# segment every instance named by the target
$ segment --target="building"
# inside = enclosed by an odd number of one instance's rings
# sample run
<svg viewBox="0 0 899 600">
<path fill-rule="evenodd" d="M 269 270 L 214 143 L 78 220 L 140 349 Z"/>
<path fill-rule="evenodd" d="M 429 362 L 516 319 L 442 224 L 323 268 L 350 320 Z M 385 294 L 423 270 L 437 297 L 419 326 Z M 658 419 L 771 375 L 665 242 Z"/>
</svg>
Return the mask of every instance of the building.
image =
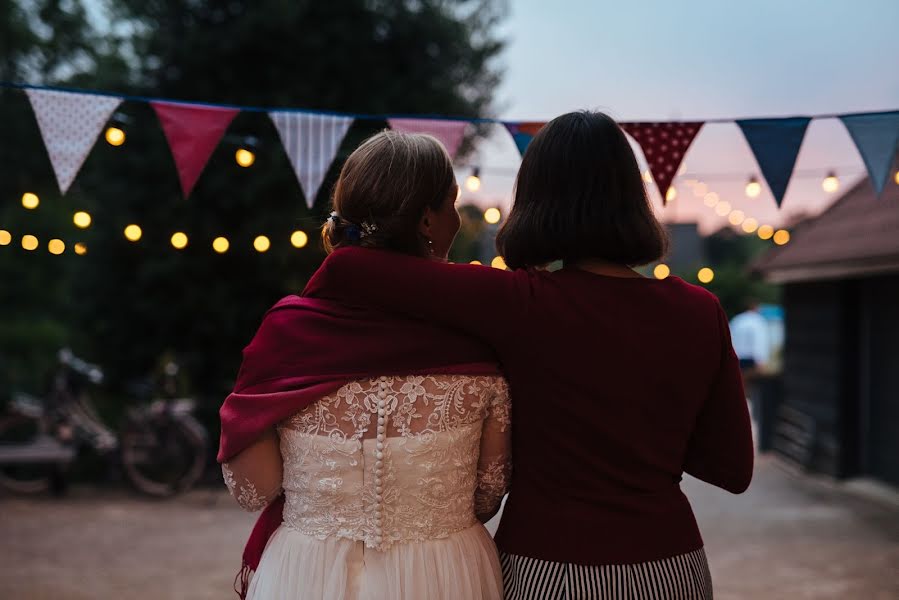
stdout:
<svg viewBox="0 0 899 600">
<path fill-rule="evenodd" d="M 899 486 L 899 185 L 890 181 L 879 200 L 866 178 L 843 195 L 825 212 L 796 226 L 789 244 L 771 250 L 752 266 L 770 282 L 782 284 L 786 326 L 781 397 L 773 420 L 773 449 L 811 470 L 841 477 L 865 475 Z"/>
</svg>

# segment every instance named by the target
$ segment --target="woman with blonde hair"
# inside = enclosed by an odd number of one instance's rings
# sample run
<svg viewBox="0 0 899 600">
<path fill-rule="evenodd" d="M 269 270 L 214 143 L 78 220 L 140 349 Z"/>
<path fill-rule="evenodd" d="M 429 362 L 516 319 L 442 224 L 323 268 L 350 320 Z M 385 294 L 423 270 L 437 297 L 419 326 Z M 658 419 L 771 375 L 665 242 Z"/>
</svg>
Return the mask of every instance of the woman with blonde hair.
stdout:
<svg viewBox="0 0 899 600">
<path fill-rule="evenodd" d="M 391 316 L 371 308 L 352 293 L 326 300 L 290 296 L 272 307 L 246 350 L 236 386 L 221 408 L 222 434 L 219 457 L 228 488 L 246 510 L 264 510 L 245 549 L 239 595 L 259 600 L 399 599 L 494 600 L 502 596 L 501 570 L 495 545 L 482 524 L 496 513 L 510 478 L 509 435 L 510 407 L 508 390 L 491 349 L 471 337 L 424 322 Z M 461 223 L 455 208 L 457 188 L 449 156 L 435 138 L 384 131 L 365 141 L 345 162 L 333 193 L 333 212 L 322 233 L 328 251 L 350 247 L 376 248 L 437 261 L 444 260 Z"/>
</svg>

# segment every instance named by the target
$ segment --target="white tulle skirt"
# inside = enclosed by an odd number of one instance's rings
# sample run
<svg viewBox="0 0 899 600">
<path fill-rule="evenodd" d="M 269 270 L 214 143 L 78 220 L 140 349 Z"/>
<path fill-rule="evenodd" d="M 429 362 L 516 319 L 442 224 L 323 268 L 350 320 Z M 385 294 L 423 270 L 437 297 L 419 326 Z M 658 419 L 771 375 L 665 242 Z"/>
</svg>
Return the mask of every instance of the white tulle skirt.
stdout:
<svg viewBox="0 0 899 600">
<path fill-rule="evenodd" d="M 319 540 L 282 525 L 270 539 L 257 570 L 251 579 L 248 592 L 248 600 L 498 600 L 502 598 L 502 573 L 495 544 L 486 529 L 479 523 L 444 539 L 396 544 L 384 552 L 364 548 L 363 542 L 334 538 Z"/>
</svg>

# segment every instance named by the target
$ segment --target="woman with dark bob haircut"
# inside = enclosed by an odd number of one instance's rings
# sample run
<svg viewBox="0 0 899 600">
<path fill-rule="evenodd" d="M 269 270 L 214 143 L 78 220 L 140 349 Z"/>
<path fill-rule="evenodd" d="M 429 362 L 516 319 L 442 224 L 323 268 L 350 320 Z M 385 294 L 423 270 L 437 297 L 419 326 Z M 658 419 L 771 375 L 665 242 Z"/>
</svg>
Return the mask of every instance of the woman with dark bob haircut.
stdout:
<svg viewBox="0 0 899 600">
<path fill-rule="evenodd" d="M 319 273 L 322 284 L 310 285 L 304 293 L 313 297 L 339 293 L 392 312 L 447 326 L 485 341 L 495 349 L 512 390 L 512 484 L 496 538 L 501 554 L 506 598 L 712 598 L 712 584 L 701 537 L 690 504 L 678 485 L 685 473 L 734 493 L 742 493 L 750 483 L 753 467 L 751 430 L 738 361 L 732 349 L 726 316 L 714 294 L 675 277 L 658 280 L 641 276 L 632 268 L 660 259 L 666 251 L 667 237 L 651 210 L 634 155 L 621 128 L 609 117 L 597 112 L 573 112 L 552 120 L 538 133 L 524 154 L 511 213 L 498 235 L 497 246 L 512 271 L 441 262 L 362 248 L 344 248 L 328 257 Z M 553 272 L 540 268 L 560 259 L 564 267 Z"/>
</svg>

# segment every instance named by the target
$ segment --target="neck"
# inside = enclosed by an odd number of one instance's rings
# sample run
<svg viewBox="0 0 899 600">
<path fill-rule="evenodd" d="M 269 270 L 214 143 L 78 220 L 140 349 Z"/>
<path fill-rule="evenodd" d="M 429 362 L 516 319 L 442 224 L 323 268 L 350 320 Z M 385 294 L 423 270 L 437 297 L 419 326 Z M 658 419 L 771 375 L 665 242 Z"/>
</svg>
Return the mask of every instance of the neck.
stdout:
<svg viewBox="0 0 899 600">
<path fill-rule="evenodd" d="M 585 259 L 574 262 L 570 266 L 577 269 L 582 270 L 601 275 L 626 278 L 643 278 L 643 276 L 627 266 L 622 264 L 600 259 Z"/>
</svg>

